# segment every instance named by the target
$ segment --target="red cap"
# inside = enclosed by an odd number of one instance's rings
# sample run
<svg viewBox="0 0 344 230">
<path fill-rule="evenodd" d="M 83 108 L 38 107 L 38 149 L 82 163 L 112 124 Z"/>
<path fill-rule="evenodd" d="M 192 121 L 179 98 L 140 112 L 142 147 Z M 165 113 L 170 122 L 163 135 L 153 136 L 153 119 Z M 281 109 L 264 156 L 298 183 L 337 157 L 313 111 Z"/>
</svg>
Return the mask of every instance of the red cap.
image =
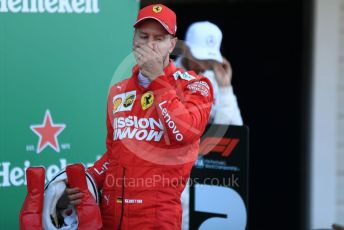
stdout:
<svg viewBox="0 0 344 230">
<path fill-rule="evenodd" d="M 134 25 L 135 28 L 139 27 L 139 23 L 147 19 L 153 19 L 159 22 L 166 30 L 169 34 L 175 35 L 176 33 L 177 28 L 176 21 L 176 15 L 172 10 L 165 6 L 161 4 L 154 4 L 145 7 L 140 10 L 138 14 L 137 19 Z"/>
</svg>

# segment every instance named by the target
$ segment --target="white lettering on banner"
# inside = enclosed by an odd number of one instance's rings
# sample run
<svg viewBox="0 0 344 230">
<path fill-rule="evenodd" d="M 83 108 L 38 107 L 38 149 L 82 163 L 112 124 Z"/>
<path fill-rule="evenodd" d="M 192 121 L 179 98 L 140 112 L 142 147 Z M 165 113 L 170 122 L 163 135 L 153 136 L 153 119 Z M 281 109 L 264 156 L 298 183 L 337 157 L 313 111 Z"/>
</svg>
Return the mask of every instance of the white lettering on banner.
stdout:
<svg viewBox="0 0 344 230">
<path fill-rule="evenodd" d="M 11 162 L 0 162 L 0 187 L 10 187 L 14 186 L 16 187 L 20 186 L 24 186 L 28 183 L 26 181 L 26 177 L 25 173 L 27 168 L 31 165 L 30 161 L 26 160 L 25 162 L 24 160 L 24 167 L 13 166 L 12 167 Z M 46 166 L 45 165 L 46 171 L 46 182 L 51 180 L 54 177 L 60 172 L 66 168 L 67 164 L 67 160 L 63 158 L 59 159 L 59 165 L 54 165 L 54 164 Z M 91 166 L 92 164 L 91 163 L 87 163 L 87 167 Z"/>
<path fill-rule="evenodd" d="M 167 101 L 164 101 L 159 104 L 159 107 L 162 112 L 163 117 L 165 118 L 165 122 L 172 131 L 172 134 L 174 134 L 177 141 L 181 141 L 183 140 L 183 136 L 178 129 L 175 123 L 171 118 L 171 117 L 166 108 L 164 108 L 161 106 L 167 103 Z"/>
<path fill-rule="evenodd" d="M 84 12 L 84 7 L 85 9 L 84 4 L 84 0 L 80 0 L 78 1 L 72 1 L 72 7 L 75 11 L 76 13 L 80 13 Z"/>
<path fill-rule="evenodd" d="M 24 177 L 23 179 L 24 174 L 24 170 L 20 169 L 22 168 L 17 167 L 13 168 L 10 172 L 10 177 L 11 183 L 15 186 L 21 186 L 19 185 L 24 184 Z"/>
<path fill-rule="evenodd" d="M 0 166 L 2 166 L 3 170 L 1 171 L 0 172 L 0 177 L 3 177 L 3 181 L 1 185 L 2 186 L 6 187 L 10 186 L 9 177 L 9 169 L 10 163 L 8 162 L 2 162 L 2 164 Z"/>
<path fill-rule="evenodd" d="M 99 13 L 98 0 L 0 0 L 0 13 L 49 13 L 74 13 L 78 14 L 85 13 Z"/>
<path fill-rule="evenodd" d="M 10 1 L 9 0 L 8 5 L 9 10 L 15 13 L 19 12 L 21 10 L 21 6 L 17 3 L 21 3 L 18 1 Z"/>
<path fill-rule="evenodd" d="M 10 167 L 11 163 L 9 162 L 4 162 L 0 163 L 0 168 L 2 165 L 2 170 L 0 170 L 0 178 L 2 177 L 3 179 L 1 184 L 0 182 L 0 187 L 8 187 L 12 185 L 16 186 L 25 185 L 26 185 L 26 181 L 25 179 L 24 172 L 29 166 L 30 168 L 30 163 L 29 161 L 25 161 L 24 164 L 24 169 L 22 169 L 18 167 L 14 167 L 14 168 L 10 170 Z"/>
<path fill-rule="evenodd" d="M 52 12 L 56 12 L 58 8 L 57 3 L 59 2 L 56 0 L 46 0 L 46 8 L 47 12 L 51 13 Z"/>
<path fill-rule="evenodd" d="M 58 174 L 62 168 L 61 166 L 61 169 L 56 165 L 50 165 L 46 170 L 46 176 L 48 181 L 50 181 L 54 176 Z"/>
<path fill-rule="evenodd" d="M 60 4 L 58 9 L 59 13 L 72 13 L 72 9 L 70 3 L 66 0 L 61 1 L 63 2 L 59 2 L 62 4 Z"/>
<path fill-rule="evenodd" d="M 130 116 L 126 117 L 119 117 L 114 118 L 113 127 L 114 127 L 113 140 L 121 140 L 125 138 L 132 139 L 151 141 L 159 142 L 163 134 L 164 127 L 160 120 L 157 121 L 153 118 L 139 118 L 136 116 Z"/>
</svg>

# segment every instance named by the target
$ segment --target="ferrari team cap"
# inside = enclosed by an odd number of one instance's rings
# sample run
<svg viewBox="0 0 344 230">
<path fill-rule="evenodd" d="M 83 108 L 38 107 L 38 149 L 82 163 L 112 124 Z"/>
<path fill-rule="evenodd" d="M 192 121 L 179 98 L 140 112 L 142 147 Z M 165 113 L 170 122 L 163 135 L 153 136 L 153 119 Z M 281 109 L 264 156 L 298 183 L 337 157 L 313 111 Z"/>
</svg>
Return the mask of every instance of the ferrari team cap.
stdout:
<svg viewBox="0 0 344 230">
<path fill-rule="evenodd" d="M 172 10 L 165 6 L 161 4 L 154 4 L 145 7 L 140 10 L 138 14 L 137 19 L 134 25 L 135 28 L 139 27 L 140 22 L 147 19 L 153 19 L 159 22 L 166 30 L 169 34 L 174 35 L 176 34 L 177 27 L 176 22 L 176 15 Z"/>
<path fill-rule="evenodd" d="M 196 22 L 191 24 L 187 30 L 185 40 L 186 43 L 190 49 L 191 53 L 196 59 L 203 60 L 215 60 L 222 63 L 223 59 L 220 50 L 222 39 L 222 33 L 218 26 L 210 22 L 206 21 Z"/>
</svg>

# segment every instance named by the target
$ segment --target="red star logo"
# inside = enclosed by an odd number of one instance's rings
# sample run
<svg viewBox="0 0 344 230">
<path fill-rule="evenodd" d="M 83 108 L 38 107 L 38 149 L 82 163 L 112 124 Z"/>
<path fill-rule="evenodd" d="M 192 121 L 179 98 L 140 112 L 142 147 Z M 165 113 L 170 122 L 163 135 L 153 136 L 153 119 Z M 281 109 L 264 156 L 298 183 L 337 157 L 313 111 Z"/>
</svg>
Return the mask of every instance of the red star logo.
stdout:
<svg viewBox="0 0 344 230">
<path fill-rule="evenodd" d="M 43 124 L 35 125 L 31 125 L 30 127 L 33 132 L 39 136 L 39 139 L 36 152 L 38 154 L 42 151 L 48 146 L 49 146 L 55 150 L 56 152 L 60 152 L 60 148 L 58 142 L 57 136 L 65 129 L 66 125 L 64 124 L 54 124 L 49 110 L 47 110 L 44 117 Z"/>
</svg>

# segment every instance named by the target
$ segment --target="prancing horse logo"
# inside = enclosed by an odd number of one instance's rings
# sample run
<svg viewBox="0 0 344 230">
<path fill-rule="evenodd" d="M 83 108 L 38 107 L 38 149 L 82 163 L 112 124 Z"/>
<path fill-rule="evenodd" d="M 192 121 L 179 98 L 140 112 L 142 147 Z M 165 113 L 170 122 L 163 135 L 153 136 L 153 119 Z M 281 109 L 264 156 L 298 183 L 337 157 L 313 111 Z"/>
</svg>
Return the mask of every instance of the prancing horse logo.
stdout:
<svg viewBox="0 0 344 230">
<path fill-rule="evenodd" d="M 162 7 L 158 5 L 154 6 L 153 7 L 153 12 L 158 13 L 162 11 Z"/>
<path fill-rule="evenodd" d="M 142 95 L 141 100 L 141 105 L 143 110 L 145 110 L 152 106 L 152 105 L 154 101 L 154 96 L 152 92 L 150 91 L 146 92 L 146 93 Z"/>
</svg>

